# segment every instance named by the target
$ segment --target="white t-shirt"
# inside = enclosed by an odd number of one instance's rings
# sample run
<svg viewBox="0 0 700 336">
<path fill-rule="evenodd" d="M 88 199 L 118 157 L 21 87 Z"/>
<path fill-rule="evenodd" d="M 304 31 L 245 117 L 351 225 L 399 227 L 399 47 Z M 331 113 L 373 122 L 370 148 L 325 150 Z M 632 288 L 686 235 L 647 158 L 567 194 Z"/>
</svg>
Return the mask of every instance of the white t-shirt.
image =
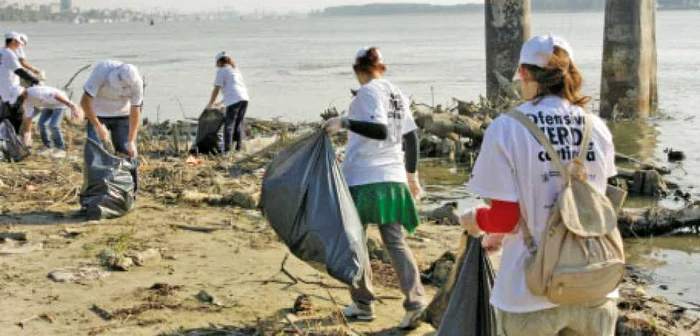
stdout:
<svg viewBox="0 0 700 336">
<path fill-rule="evenodd" d="M 385 79 L 375 79 L 364 85 L 359 89 L 349 108 L 348 119 L 357 121 L 377 123 L 387 125 L 388 131 L 388 137 L 384 140 L 375 140 L 350 132 L 345 157 L 342 168 L 344 175 L 349 186 L 388 182 L 407 183 L 407 179 L 402 145 L 403 135 L 412 131 L 417 128 L 410 110 L 410 100 L 394 85 Z"/>
<path fill-rule="evenodd" d="M 17 56 L 16 52 L 8 48 L 2 48 L 0 51 L 0 96 L 3 102 L 16 103 L 17 96 L 12 89 L 20 86 L 20 79 L 14 72 L 22 67 Z"/>
<path fill-rule="evenodd" d="M 24 47 L 19 47 L 16 52 L 17 55 L 19 59 L 25 59 L 26 57 L 25 50 L 24 52 Z"/>
<path fill-rule="evenodd" d="M 109 82 L 109 77 L 110 73 L 119 69 L 124 63 L 116 61 L 106 60 L 98 63 L 91 74 L 84 86 L 85 92 L 93 98 L 92 107 L 98 117 L 123 117 L 129 115 L 131 106 L 138 106 L 142 105 L 143 99 L 143 82 L 140 78 L 133 84 L 129 87 L 125 88 L 112 86 Z"/>
<path fill-rule="evenodd" d="M 239 69 L 230 66 L 230 65 L 226 65 L 218 69 L 216 76 L 214 85 L 221 87 L 221 91 L 224 99 L 222 104 L 225 106 L 229 106 L 237 103 L 241 101 L 248 101 L 249 97 L 247 88 L 243 81 L 243 77 Z"/>
<path fill-rule="evenodd" d="M 65 97 L 65 93 L 55 88 L 44 86 L 36 86 L 26 89 L 27 95 L 23 103 L 24 114 L 25 118 L 30 118 L 34 116 L 35 109 L 49 109 L 62 108 L 65 106 L 55 98 L 59 95 Z"/>
<path fill-rule="evenodd" d="M 490 125 L 485 135 L 481 150 L 468 185 L 468 190 L 485 198 L 519 203 L 521 213 L 526 220 L 529 229 L 538 244 L 562 185 L 558 172 L 550 163 L 546 151 L 523 125 L 511 117 L 501 116 Z M 557 307 L 545 298 L 532 295 L 527 287 L 524 272 L 524 267 L 528 252 L 520 229 L 516 228 L 515 233 L 506 235 L 503 244 L 503 254 L 491 299 L 491 304 L 504 311 L 518 313 L 530 312 Z M 556 96 L 549 96 L 535 106 L 531 101 L 522 105 L 517 109 L 529 116 L 544 131 L 565 164 L 578 154 L 583 130 L 584 110 Z M 607 179 L 617 174 L 614 160 L 615 152 L 611 134 L 605 123 L 595 116 L 591 144 L 588 148 L 586 167 L 590 183 L 602 192 L 606 191 Z M 615 298 L 619 295 L 615 290 L 609 297 Z"/>
</svg>

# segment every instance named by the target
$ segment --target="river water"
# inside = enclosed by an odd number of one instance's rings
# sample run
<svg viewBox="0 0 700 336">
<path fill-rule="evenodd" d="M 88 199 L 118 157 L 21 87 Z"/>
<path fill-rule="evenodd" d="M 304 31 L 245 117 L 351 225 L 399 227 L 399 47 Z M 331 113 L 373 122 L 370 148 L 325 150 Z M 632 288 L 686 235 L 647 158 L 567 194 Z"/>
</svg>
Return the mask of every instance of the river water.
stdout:
<svg viewBox="0 0 700 336">
<path fill-rule="evenodd" d="M 349 89 L 357 86 L 351 71 L 353 56 L 358 48 L 367 45 L 379 45 L 382 49 L 389 68 L 388 76 L 417 101 L 449 105 L 452 97 L 475 99 L 485 91 L 485 56 L 483 16 L 479 14 L 295 19 L 271 21 L 198 22 L 157 24 L 152 27 L 142 23 L 90 25 L 79 25 L 50 23 L 4 24 L 4 30 L 16 30 L 29 34 L 28 59 L 46 71 L 49 85 L 61 87 L 79 67 L 107 58 L 132 62 L 141 68 L 147 82 L 144 114 L 152 120 L 196 117 L 207 101 L 214 77 L 213 57 L 218 51 L 228 50 L 242 69 L 251 93 L 250 116 L 266 118 L 279 117 L 290 121 L 317 120 L 319 112 L 333 104 L 344 110 L 350 101 Z M 669 147 L 685 150 L 689 157 L 682 167 L 675 169 L 671 179 L 688 188 L 700 180 L 700 138 L 693 134 L 697 128 L 696 110 L 700 104 L 700 37 L 700 14 L 696 11 L 658 13 L 657 33 L 660 104 L 663 115 L 644 124 L 626 124 L 613 126 L 618 151 L 647 160 L 663 161 L 663 149 Z M 682 236 L 628 241 L 629 262 L 653 269 L 659 283 L 670 286 L 667 291 L 653 289 L 679 302 L 684 300 L 700 302 L 700 286 L 694 279 L 700 272 L 700 240 L 697 236 Z M 532 18 L 533 34 L 552 33 L 569 38 L 575 51 L 575 60 L 584 73 L 586 92 L 594 96 L 599 93 L 604 15 L 600 13 L 535 13 Z M 437 191 L 445 185 L 450 185 L 449 194 L 458 197 L 461 208 L 478 204 L 479 200 L 465 193 L 463 187 L 468 175 L 462 166 L 424 163 L 423 179 Z M 79 92 L 87 74 L 77 77 L 74 87 Z"/>
</svg>

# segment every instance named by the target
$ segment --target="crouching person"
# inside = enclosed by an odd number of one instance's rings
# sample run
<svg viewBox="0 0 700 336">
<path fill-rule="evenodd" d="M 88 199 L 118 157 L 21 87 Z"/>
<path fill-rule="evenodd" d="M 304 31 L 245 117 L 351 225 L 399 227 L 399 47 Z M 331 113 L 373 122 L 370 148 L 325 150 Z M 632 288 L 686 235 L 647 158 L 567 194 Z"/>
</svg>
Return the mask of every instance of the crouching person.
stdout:
<svg viewBox="0 0 700 336">
<path fill-rule="evenodd" d="M 566 40 L 549 35 L 533 37 L 522 48 L 517 75 L 521 81 L 522 93 L 527 102 L 508 114 L 498 118 L 489 126 L 469 184 L 469 190 L 491 201 L 491 206 L 469 210 L 460 218 L 467 231 L 476 236 L 488 232 L 482 243 L 488 250 L 503 247 L 502 259 L 490 302 L 498 309 L 505 333 L 510 336 L 547 336 L 562 335 L 611 336 L 615 334 L 617 288 L 624 269 L 624 254 L 614 212 L 604 197 L 608 178 L 616 175 L 612 137 L 604 122 L 584 109 L 591 99 L 581 94 L 583 79 L 573 60 L 573 51 Z M 580 254 L 585 254 L 583 265 L 600 259 L 599 268 L 584 268 L 579 265 L 566 270 L 560 266 Z M 601 214 L 602 220 L 590 221 L 580 220 L 582 211 L 571 213 L 571 208 L 579 208 L 587 202 L 594 204 L 584 216 Z M 559 242 L 556 249 L 550 247 Z"/>
<path fill-rule="evenodd" d="M 19 96 L 19 102 L 22 106 L 24 111 L 24 118 L 21 129 L 21 133 L 25 144 L 30 147 L 32 143 L 31 132 L 32 122 L 35 116 L 34 111 L 41 111 L 38 124 L 42 142 L 44 147 L 38 154 L 49 155 L 54 158 L 65 158 L 67 149 L 61 128 L 61 123 L 63 119 L 64 109 L 66 107 L 71 110 L 71 114 L 74 119 L 82 118 L 82 111 L 77 105 L 70 101 L 64 93 L 58 89 L 46 86 L 35 86 L 27 89 L 18 88 L 23 92 Z"/>
</svg>

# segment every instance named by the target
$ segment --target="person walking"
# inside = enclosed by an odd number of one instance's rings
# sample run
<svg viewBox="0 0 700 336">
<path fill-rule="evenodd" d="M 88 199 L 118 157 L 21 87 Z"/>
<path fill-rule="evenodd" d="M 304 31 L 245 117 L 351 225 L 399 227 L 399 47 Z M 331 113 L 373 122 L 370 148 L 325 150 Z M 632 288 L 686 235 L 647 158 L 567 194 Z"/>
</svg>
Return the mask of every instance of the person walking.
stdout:
<svg viewBox="0 0 700 336">
<path fill-rule="evenodd" d="M 143 102 L 144 84 L 138 70 L 134 65 L 112 60 L 104 60 L 97 64 L 85 84 L 81 102 L 81 106 L 88 121 L 87 131 L 88 138 L 101 144 L 111 142 L 116 152 L 125 154 L 132 158 L 136 158 L 138 153 L 136 143 L 140 124 L 141 106 Z"/>
<path fill-rule="evenodd" d="M 418 179 L 417 163 L 419 154 L 417 128 L 409 109 L 410 101 L 399 88 L 384 78 L 386 67 L 379 49 L 372 47 L 362 49 L 357 53 L 353 67 L 356 76 L 361 86 L 350 106 L 348 116 L 332 118 L 323 126 L 330 135 L 344 129 L 349 130 L 349 139 L 342 168 L 363 225 L 374 224 L 378 225 L 382 240 L 391 257 L 393 266 L 397 274 L 401 290 L 405 297 L 403 304 L 406 314 L 398 326 L 404 330 L 418 326 L 420 315 L 426 308 L 425 296 L 416 260 L 406 241 L 405 231 L 413 234 L 419 222 L 415 200 L 420 197 L 421 191 Z M 373 288 L 371 267 L 369 263 L 358 287 L 349 289 L 354 303 L 341 310 L 346 317 L 369 321 L 374 319 L 374 303 L 376 299 Z"/>
<path fill-rule="evenodd" d="M 508 336 L 548 336 L 559 335 L 614 336 L 617 314 L 615 299 L 619 296 L 615 289 L 601 299 L 582 304 L 558 305 L 550 301 L 547 296 L 532 295 L 526 275 L 527 261 L 544 237 L 553 209 L 557 209 L 565 181 L 560 169 L 549 153 L 555 152 L 564 166 L 571 162 L 584 166 L 585 173 L 576 177 L 587 181 L 599 194 L 605 195 L 608 178 L 616 175 L 614 147 L 611 134 L 604 121 L 584 110 L 592 99 L 581 94 L 583 79 L 575 64 L 573 51 L 567 40 L 551 35 L 541 35 L 528 40 L 522 48 L 517 73 L 525 102 L 514 113 L 520 113 L 528 118 L 545 134 L 553 148 L 548 150 L 545 143 L 539 142 L 522 122 L 511 116 L 499 116 L 488 128 L 468 186 L 470 191 L 492 201 L 490 207 L 482 207 L 465 212 L 460 218 L 465 229 L 475 236 L 488 232 L 482 244 L 486 249 L 496 249 L 503 245 L 502 259 L 490 301 L 499 311 L 504 331 Z M 584 143 L 587 133 L 591 142 Z"/>
<path fill-rule="evenodd" d="M 212 108 L 220 92 L 223 94 L 223 104 L 225 108 L 224 139 L 224 154 L 229 153 L 232 149 L 234 140 L 236 142 L 235 151 L 241 151 L 245 137 L 244 122 L 245 115 L 248 107 L 249 97 L 247 88 L 244 82 L 243 77 L 239 69 L 229 55 L 225 52 L 220 52 L 215 57 L 216 65 L 218 68 L 214 83 L 214 87 L 207 108 Z"/>
<path fill-rule="evenodd" d="M 20 135 L 20 130 L 23 119 L 23 115 L 20 104 L 17 103 L 21 91 L 20 78 L 25 79 L 30 85 L 35 85 L 40 83 L 39 79 L 24 68 L 22 66 L 17 55 L 17 52 L 21 46 L 21 39 L 20 34 L 13 32 L 5 33 L 5 48 L 0 50 L 0 98 L 2 101 L 2 108 L 0 111 L 0 121 L 9 119 L 16 133 Z"/>
<path fill-rule="evenodd" d="M 38 125 L 44 149 L 38 152 L 39 155 L 49 155 L 54 158 L 60 159 L 66 157 L 66 146 L 61 128 L 61 123 L 63 119 L 64 107 L 68 107 L 71 111 L 71 114 L 74 119 L 78 119 L 82 117 L 82 111 L 77 105 L 70 101 L 66 94 L 55 88 L 44 86 L 35 86 L 24 90 L 19 96 L 19 102 L 22 106 L 24 111 L 24 119 L 21 131 L 25 145 L 32 146 L 31 131 L 32 121 L 35 116 L 35 111 L 41 111 L 38 123 Z"/>
</svg>

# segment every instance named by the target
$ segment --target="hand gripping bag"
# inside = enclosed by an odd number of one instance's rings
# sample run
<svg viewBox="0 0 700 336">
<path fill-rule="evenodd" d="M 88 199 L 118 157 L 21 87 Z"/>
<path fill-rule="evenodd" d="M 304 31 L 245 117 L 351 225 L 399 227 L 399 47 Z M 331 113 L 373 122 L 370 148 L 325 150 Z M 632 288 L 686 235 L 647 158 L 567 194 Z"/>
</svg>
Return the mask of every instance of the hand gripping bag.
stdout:
<svg viewBox="0 0 700 336">
<path fill-rule="evenodd" d="M 133 175 L 137 166 L 136 160 L 121 158 L 110 154 L 93 140 L 87 139 L 84 152 L 84 182 L 82 191 L 80 195 L 80 204 L 88 219 L 93 220 L 114 218 L 124 216 L 133 209 L 135 202 L 135 195 L 136 183 Z"/>
<path fill-rule="evenodd" d="M 430 305 L 426 313 L 426 320 L 438 328 L 437 336 L 495 336 L 499 334 L 498 322 L 495 308 L 489 303 L 495 275 L 489 259 L 481 244 L 481 238 L 470 237 L 465 233 L 467 241 L 466 246 L 456 264 L 450 280 Z M 448 302 L 446 307 L 444 301 Z"/>
<path fill-rule="evenodd" d="M 296 257 L 327 273 L 334 278 L 353 287 L 361 278 L 368 258 L 365 243 L 365 234 L 354 203 L 338 164 L 330 139 L 322 130 L 293 144 L 280 153 L 276 159 L 267 167 L 263 183 L 261 201 L 264 214 L 275 231 Z"/>
</svg>

